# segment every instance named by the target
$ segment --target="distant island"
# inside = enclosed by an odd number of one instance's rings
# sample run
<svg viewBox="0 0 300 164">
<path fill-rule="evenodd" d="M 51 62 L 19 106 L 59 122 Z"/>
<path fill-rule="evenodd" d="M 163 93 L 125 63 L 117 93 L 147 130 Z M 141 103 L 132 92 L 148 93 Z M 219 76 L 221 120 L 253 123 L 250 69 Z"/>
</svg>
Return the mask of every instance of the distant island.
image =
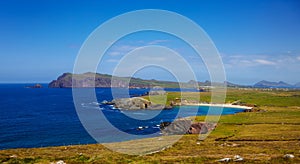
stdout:
<svg viewBox="0 0 300 164">
<path fill-rule="evenodd" d="M 255 88 L 300 88 L 300 82 L 299 82 L 294 85 L 292 85 L 282 81 L 276 82 L 272 82 L 264 80 L 261 81 L 255 84 L 254 85 Z"/>
<path fill-rule="evenodd" d="M 120 88 L 128 87 L 127 83 L 129 83 L 129 87 L 134 88 L 149 88 L 153 86 L 158 86 L 170 88 L 179 88 L 179 86 L 177 82 L 162 81 L 152 80 L 144 80 L 139 78 L 123 77 L 118 77 L 110 75 L 105 74 L 93 73 L 88 72 L 88 73 L 79 74 L 65 73 L 57 78 L 57 80 L 53 80 L 53 81 L 49 83 L 48 87 L 51 88 L 68 88 L 75 87 L 79 88 L 90 87 L 102 88 L 109 87 L 122 87 Z M 113 82 L 112 80 L 113 77 Z M 73 82 L 73 87 L 72 85 Z"/>
<path fill-rule="evenodd" d="M 34 84 L 36 85 L 26 86 L 24 87 L 26 88 L 42 88 L 44 87 L 40 84 Z"/>
<path fill-rule="evenodd" d="M 118 87 L 123 88 L 128 86 L 129 82 L 129 88 L 150 88 L 158 86 L 165 88 L 178 88 L 181 86 L 185 88 L 196 88 L 204 91 L 208 89 L 213 83 L 207 80 L 203 82 L 197 82 L 193 80 L 186 82 L 182 82 L 180 83 L 172 81 L 159 81 L 154 79 L 148 80 L 132 77 L 119 77 L 106 74 L 94 73 L 89 72 L 81 74 L 64 73 L 55 80 L 49 83 L 48 88 L 70 88 L 74 87 L 78 88 L 97 87 L 95 88 Z M 215 86 L 221 85 L 224 86 L 238 88 L 279 88 L 300 89 L 300 82 L 293 85 L 286 83 L 282 81 L 278 82 L 272 82 L 263 80 L 253 85 L 241 85 L 232 83 L 225 81 L 222 83 L 214 83 Z"/>
<path fill-rule="evenodd" d="M 141 78 L 127 77 L 119 77 L 105 74 L 93 73 L 88 72 L 88 73 L 79 74 L 65 73 L 64 73 L 55 80 L 49 83 L 48 87 L 51 88 L 68 88 L 75 87 L 79 88 L 90 87 L 102 88 L 109 87 L 119 87 L 121 88 L 128 87 L 128 82 L 130 88 L 151 88 L 157 86 L 163 87 L 166 88 L 178 88 L 181 86 L 180 85 L 186 88 L 196 88 L 197 86 L 197 82 L 192 80 L 188 82 L 184 83 L 180 83 L 171 81 L 159 81 L 154 79 L 150 80 L 140 79 Z M 211 86 L 211 84 L 208 80 L 204 82 L 198 82 L 198 87 L 199 85 L 204 86 Z M 73 82 L 73 87 L 72 85 Z"/>
</svg>

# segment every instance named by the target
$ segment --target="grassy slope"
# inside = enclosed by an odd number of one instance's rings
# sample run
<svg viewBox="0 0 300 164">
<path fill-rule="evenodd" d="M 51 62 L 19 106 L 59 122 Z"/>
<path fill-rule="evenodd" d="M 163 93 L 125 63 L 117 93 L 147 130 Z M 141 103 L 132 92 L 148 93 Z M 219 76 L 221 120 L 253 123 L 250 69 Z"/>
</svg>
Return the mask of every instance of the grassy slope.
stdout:
<svg viewBox="0 0 300 164">
<path fill-rule="evenodd" d="M 80 163 L 84 162 L 99 163 L 131 163 L 172 163 L 176 162 L 185 163 L 214 163 L 218 159 L 226 157 L 232 157 L 237 154 L 245 158 L 245 163 L 300 163 L 300 91 L 293 91 L 289 92 L 283 91 L 274 91 L 270 92 L 229 90 L 227 95 L 226 102 L 232 102 L 238 100 L 251 104 L 257 104 L 261 110 L 260 112 L 244 113 L 240 113 L 233 115 L 222 116 L 216 129 L 203 141 L 198 144 L 198 135 L 186 135 L 175 144 L 165 150 L 158 153 L 142 156 L 138 156 L 126 155 L 110 151 L 102 145 L 88 145 L 68 146 L 44 148 L 24 149 L 13 149 L 0 151 L 0 162 L 15 163 L 46 163 L 54 161 L 63 160 L 68 163 Z M 158 138 L 131 141 L 136 147 L 143 146 L 151 146 L 162 145 L 164 140 L 167 141 L 168 137 L 158 140 Z M 109 145 L 125 150 L 128 149 L 128 142 Z M 200 101 L 209 101 L 210 97 L 210 93 L 201 93 Z M 295 158 L 291 160 L 285 160 L 282 156 L 288 153 L 294 154 Z M 175 97 L 179 97 L 179 93 L 171 93 L 167 95 L 169 101 Z M 195 99 L 196 93 L 190 93 L 190 98 Z M 205 120 L 203 116 L 195 118 L 199 121 Z M 17 158 L 10 158 L 13 154 Z"/>
</svg>

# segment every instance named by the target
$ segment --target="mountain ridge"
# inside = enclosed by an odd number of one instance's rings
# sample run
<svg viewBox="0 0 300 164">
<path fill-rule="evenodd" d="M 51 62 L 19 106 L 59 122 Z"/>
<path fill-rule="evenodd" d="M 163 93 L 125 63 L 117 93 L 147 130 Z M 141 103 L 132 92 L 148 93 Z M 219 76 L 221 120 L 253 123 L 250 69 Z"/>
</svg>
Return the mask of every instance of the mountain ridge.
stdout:
<svg viewBox="0 0 300 164">
<path fill-rule="evenodd" d="M 153 86 L 160 85 L 163 87 L 168 87 L 166 86 L 177 88 L 175 87 L 179 87 L 178 83 L 169 81 L 159 81 L 152 79 L 154 80 L 145 80 L 138 78 L 123 77 L 111 76 L 113 75 L 94 73 L 89 72 L 81 74 L 64 73 L 55 80 L 51 81 L 48 86 L 50 88 L 67 88 L 78 87 L 76 88 L 93 87 L 99 88 L 108 87 L 127 87 L 129 83 L 129 87 L 138 88 L 146 88 Z"/>
<path fill-rule="evenodd" d="M 295 85 L 292 85 L 285 82 L 284 81 L 274 82 L 263 80 L 261 81 L 260 81 L 254 84 L 253 87 L 260 88 L 299 88 L 300 86 L 300 82 L 295 84 Z M 298 83 L 299 85 L 298 87 L 297 85 Z"/>
<path fill-rule="evenodd" d="M 79 88 L 92 87 L 100 88 L 107 87 L 120 87 L 141 88 L 148 88 L 156 86 L 160 86 L 166 88 L 178 88 L 181 86 L 187 88 L 196 88 L 198 83 L 198 86 L 211 86 L 212 82 L 207 80 L 203 82 L 199 82 L 192 80 L 185 82 L 180 82 L 180 83 L 172 81 L 162 81 L 153 79 L 151 80 L 147 80 L 139 78 L 132 77 L 119 77 L 106 74 L 94 73 L 89 72 L 81 74 L 64 73 L 55 80 L 51 81 L 48 86 L 50 88 L 70 88 L 75 87 Z M 293 85 L 287 83 L 282 81 L 277 82 L 273 82 L 264 80 L 258 82 L 253 85 L 241 85 L 233 83 L 226 81 L 213 84 L 216 85 L 220 85 L 230 87 L 265 88 L 300 88 L 300 82 Z"/>
</svg>

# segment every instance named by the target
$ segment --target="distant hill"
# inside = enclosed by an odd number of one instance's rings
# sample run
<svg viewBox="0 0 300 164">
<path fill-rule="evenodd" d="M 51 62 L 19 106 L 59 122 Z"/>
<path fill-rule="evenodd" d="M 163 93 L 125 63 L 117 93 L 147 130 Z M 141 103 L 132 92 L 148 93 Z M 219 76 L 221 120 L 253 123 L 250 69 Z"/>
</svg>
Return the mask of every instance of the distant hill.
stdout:
<svg viewBox="0 0 300 164">
<path fill-rule="evenodd" d="M 93 87 L 99 88 L 108 87 L 127 87 L 129 82 L 129 87 L 136 88 L 148 88 L 156 86 L 159 86 L 165 88 L 178 88 L 181 86 L 180 85 L 185 88 L 196 88 L 198 83 L 198 86 L 211 86 L 211 81 L 199 82 L 191 80 L 190 81 L 185 83 L 181 83 L 170 81 L 160 81 L 152 79 L 153 80 L 146 80 L 138 78 L 122 77 L 118 77 L 105 74 L 93 73 L 76 74 L 68 73 L 64 73 L 55 80 L 49 83 L 48 87 L 51 88 L 65 88 L 78 87 L 76 88 Z M 230 87 L 238 86 L 240 86 L 229 82 L 225 82 L 223 83 L 214 83 L 214 85 L 224 85 L 224 84 Z M 72 79 L 73 81 L 73 85 L 75 86 L 72 86 Z M 113 77 L 113 82 L 112 80 Z"/>
<path fill-rule="evenodd" d="M 225 82 L 228 88 L 229 87 L 248 87 L 250 86 L 246 86 L 233 83 L 227 81 Z"/>
<path fill-rule="evenodd" d="M 128 82 L 129 83 L 129 87 L 142 88 L 148 88 L 154 86 L 158 86 L 172 88 L 178 88 L 179 84 L 176 82 L 163 81 L 151 80 L 145 80 L 137 78 L 123 77 L 114 77 L 113 81 L 110 79 L 113 79 L 111 75 L 95 73 L 74 74 L 70 73 L 64 73 L 64 74 L 58 77 L 57 80 L 53 80 L 53 81 L 49 83 L 48 87 L 51 88 L 71 88 L 72 86 L 72 80 L 74 80 L 73 83 L 74 87 L 80 88 L 89 87 L 103 88 L 104 87 L 127 87 Z"/>
<path fill-rule="evenodd" d="M 253 85 L 255 86 L 252 87 L 259 88 L 292 88 L 296 87 L 296 86 L 286 83 L 282 81 L 277 82 L 273 82 L 262 80 L 264 81 L 261 81 Z"/>
<path fill-rule="evenodd" d="M 73 83 L 74 87 L 82 88 L 87 87 L 94 87 L 98 88 L 109 87 L 126 87 L 129 82 L 129 87 L 136 88 L 150 88 L 155 86 L 159 86 L 165 88 L 179 88 L 180 85 L 186 88 L 196 88 L 198 83 L 198 87 L 207 86 L 211 86 L 211 81 L 198 82 L 193 80 L 185 83 L 179 83 L 171 81 L 160 81 L 152 79 L 153 80 L 146 80 L 138 78 L 122 77 L 115 77 L 105 74 L 94 73 L 90 73 L 79 74 L 65 73 L 60 76 L 55 80 L 49 83 L 48 87 L 53 88 L 72 88 L 72 76 L 73 78 Z M 294 85 L 289 84 L 282 81 L 276 82 L 272 82 L 263 80 L 257 83 L 252 86 L 248 86 L 231 83 L 227 81 L 220 83 L 214 83 L 215 86 L 222 85 L 222 86 L 226 85 L 228 87 L 243 87 L 266 88 L 300 88 L 300 82 Z M 115 79 L 112 81 L 111 79 Z"/>
</svg>

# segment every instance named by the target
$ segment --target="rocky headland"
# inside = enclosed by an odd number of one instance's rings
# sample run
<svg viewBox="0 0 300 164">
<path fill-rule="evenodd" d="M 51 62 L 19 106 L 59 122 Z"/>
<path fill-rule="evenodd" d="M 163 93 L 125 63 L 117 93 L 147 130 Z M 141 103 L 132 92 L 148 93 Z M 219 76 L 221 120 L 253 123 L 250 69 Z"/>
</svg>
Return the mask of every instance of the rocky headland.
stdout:
<svg viewBox="0 0 300 164">
<path fill-rule="evenodd" d="M 159 86 L 169 88 L 179 88 L 179 84 L 176 82 L 163 81 L 151 80 L 145 80 L 137 78 L 129 77 L 118 77 L 105 74 L 93 73 L 87 72 L 89 73 L 79 74 L 65 73 L 57 78 L 57 79 L 50 82 L 48 86 L 50 88 L 86 88 L 90 87 L 101 88 L 113 87 L 128 88 L 150 88 L 155 86 Z M 187 87 L 189 87 L 188 84 Z"/>
<path fill-rule="evenodd" d="M 34 84 L 36 85 L 29 86 L 25 86 L 25 88 L 42 88 L 44 87 L 40 84 Z"/>
<path fill-rule="evenodd" d="M 119 109 L 134 110 L 148 109 L 149 110 L 158 110 L 169 109 L 173 108 L 171 106 L 167 106 L 160 104 L 156 104 L 148 100 L 141 97 L 134 97 L 132 98 L 125 98 L 115 99 L 110 102 L 105 102 L 108 104 L 113 104 L 115 108 Z"/>
</svg>

